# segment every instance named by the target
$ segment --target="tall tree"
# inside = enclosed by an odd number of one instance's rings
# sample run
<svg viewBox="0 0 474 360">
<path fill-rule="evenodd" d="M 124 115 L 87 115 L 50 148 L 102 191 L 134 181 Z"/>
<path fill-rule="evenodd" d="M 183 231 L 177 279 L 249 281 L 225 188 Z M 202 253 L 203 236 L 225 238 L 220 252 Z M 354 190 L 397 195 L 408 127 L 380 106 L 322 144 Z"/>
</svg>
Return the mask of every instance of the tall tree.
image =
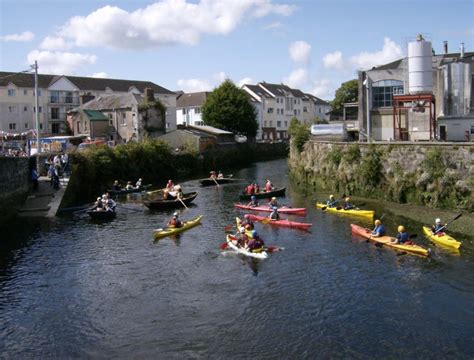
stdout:
<svg viewBox="0 0 474 360">
<path fill-rule="evenodd" d="M 334 100 L 331 103 L 332 109 L 337 111 L 342 109 L 344 103 L 354 102 L 358 101 L 358 79 L 354 79 L 349 81 L 342 83 L 340 87 L 336 91 Z"/>
<path fill-rule="evenodd" d="M 202 110 L 202 117 L 205 124 L 244 135 L 250 138 L 255 138 L 258 127 L 256 119 L 257 116 L 256 111 L 250 102 L 248 96 L 245 91 L 240 89 L 230 80 L 226 79 L 222 84 L 211 92 L 204 103 Z"/>
</svg>

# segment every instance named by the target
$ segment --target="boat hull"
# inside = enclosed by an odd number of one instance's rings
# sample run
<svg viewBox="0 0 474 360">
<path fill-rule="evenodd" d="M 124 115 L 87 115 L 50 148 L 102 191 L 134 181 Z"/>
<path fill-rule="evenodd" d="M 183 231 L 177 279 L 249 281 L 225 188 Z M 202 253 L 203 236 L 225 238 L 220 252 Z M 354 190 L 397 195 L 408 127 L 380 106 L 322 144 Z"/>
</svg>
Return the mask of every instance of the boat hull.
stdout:
<svg viewBox="0 0 474 360">
<path fill-rule="evenodd" d="M 337 208 L 333 208 L 327 207 L 327 205 L 320 203 L 316 203 L 316 207 L 319 208 L 324 208 L 324 211 L 337 213 L 347 215 L 365 217 L 369 218 L 373 218 L 374 214 L 374 210 L 365 210 L 357 209 L 345 210 L 339 207 L 339 209 Z"/>
<path fill-rule="evenodd" d="M 269 224 L 275 226 L 287 227 L 300 229 L 305 230 L 309 229 L 312 225 L 313 224 L 308 223 L 304 223 L 292 221 L 286 219 L 276 220 L 272 220 L 267 217 L 250 214 L 247 214 L 246 217 L 251 220 L 255 222 L 261 222 L 265 224 Z"/>
<path fill-rule="evenodd" d="M 285 196 L 285 194 L 286 188 L 279 188 L 281 189 L 277 189 L 267 192 L 261 192 L 250 195 L 251 194 L 241 194 L 239 198 L 243 200 L 246 199 L 250 200 L 251 196 L 253 195 L 257 198 L 266 198 L 277 197 L 281 197 Z"/>
<path fill-rule="evenodd" d="M 430 228 L 424 226 L 423 229 L 424 234 L 433 242 L 445 246 L 457 249 L 459 249 L 462 244 L 462 243 L 458 241 L 452 237 L 444 233 L 433 235 Z"/>
<path fill-rule="evenodd" d="M 306 208 L 292 208 L 283 206 L 283 207 L 278 208 L 278 212 L 282 214 L 291 214 L 300 215 L 304 216 L 306 213 Z M 268 206 L 261 206 L 253 207 L 241 204 L 234 204 L 234 208 L 235 207 L 239 209 L 248 210 L 259 212 L 272 212 L 272 208 L 271 210 Z"/>
<path fill-rule="evenodd" d="M 268 253 L 264 250 L 263 250 L 259 252 L 251 252 L 234 244 L 232 241 L 236 238 L 231 235 L 227 235 L 226 240 L 229 248 L 230 248 L 239 253 L 249 257 L 260 259 L 265 259 L 268 257 Z"/>
<path fill-rule="evenodd" d="M 182 203 L 183 202 L 187 207 L 197 196 L 198 194 L 197 192 L 188 193 L 183 195 L 182 202 L 176 199 L 172 200 L 147 200 L 142 203 L 151 210 L 163 210 L 184 207 Z"/>
<path fill-rule="evenodd" d="M 184 222 L 182 227 L 176 228 L 169 228 L 169 227 L 165 229 L 155 230 L 153 234 L 154 235 L 154 239 L 157 240 L 165 237 L 170 236 L 176 235 L 192 228 L 199 225 L 202 217 L 202 215 L 201 215 L 196 218 L 195 219 Z"/>
</svg>

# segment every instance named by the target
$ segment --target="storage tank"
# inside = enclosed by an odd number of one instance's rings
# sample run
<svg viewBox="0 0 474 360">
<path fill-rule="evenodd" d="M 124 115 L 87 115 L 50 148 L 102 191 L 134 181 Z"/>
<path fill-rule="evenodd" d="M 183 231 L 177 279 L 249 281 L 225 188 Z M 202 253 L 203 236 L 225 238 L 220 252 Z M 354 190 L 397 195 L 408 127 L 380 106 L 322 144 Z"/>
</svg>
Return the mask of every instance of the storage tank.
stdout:
<svg viewBox="0 0 474 360">
<path fill-rule="evenodd" d="M 408 60 L 409 82 L 409 94 L 428 93 L 432 93 L 433 83 L 432 60 L 432 49 L 431 42 L 427 41 L 420 35 L 418 35 L 416 41 L 408 43 Z"/>
<path fill-rule="evenodd" d="M 344 124 L 315 124 L 311 126 L 311 134 L 316 138 L 320 140 L 345 141 L 347 140 L 347 132 L 346 128 Z"/>
<path fill-rule="evenodd" d="M 470 111 L 470 104 L 472 83 L 471 80 L 471 64 L 459 62 L 460 63 L 453 63 L 443 66 L 444 74 L 444 94 L 443 98 L 445 115 L 449 116 L 458 115 L 467 115 Z"/>
</svg>

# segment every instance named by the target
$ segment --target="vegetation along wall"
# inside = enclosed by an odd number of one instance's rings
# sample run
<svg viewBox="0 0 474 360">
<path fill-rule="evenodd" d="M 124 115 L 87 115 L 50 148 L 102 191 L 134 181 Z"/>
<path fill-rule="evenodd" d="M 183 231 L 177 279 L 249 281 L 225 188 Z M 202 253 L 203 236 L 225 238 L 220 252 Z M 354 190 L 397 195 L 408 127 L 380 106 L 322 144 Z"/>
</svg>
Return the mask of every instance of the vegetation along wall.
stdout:
<svg viewBox="0 0 474 360">
<path fill-rule="evenodd" d="M 300 185 L 312 191 L 325 190 L 365 197 L 388 200 L 400 203 L 410 203 L 440 208 L 474 210 L 474 145 L 429 144 L 379 143 L 375 144 L 357 143 L 336 143 L 309 141 L 303 146 L 301 153 L 295 145 L 291 147 L 289 163 L 291 178 Z"/>
</svg>

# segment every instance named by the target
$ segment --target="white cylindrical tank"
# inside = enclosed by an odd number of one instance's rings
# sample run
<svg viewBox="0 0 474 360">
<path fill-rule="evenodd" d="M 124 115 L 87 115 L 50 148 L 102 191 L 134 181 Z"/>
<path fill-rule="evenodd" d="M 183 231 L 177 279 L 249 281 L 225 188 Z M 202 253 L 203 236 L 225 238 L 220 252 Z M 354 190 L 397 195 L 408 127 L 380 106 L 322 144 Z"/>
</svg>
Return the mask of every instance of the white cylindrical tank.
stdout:
<svg viewBox="0 0 474 360">
<path fill-rule="evenodd" d="M 409 94 L 426 93 L 432 93 L 433 85 L 432 54 L 432 49 L 431 42 L 425 41 L 421 35 L 419 35 L 416 41 L 408 43 L 408 60 L 409 82 Z"/>
</svg>

